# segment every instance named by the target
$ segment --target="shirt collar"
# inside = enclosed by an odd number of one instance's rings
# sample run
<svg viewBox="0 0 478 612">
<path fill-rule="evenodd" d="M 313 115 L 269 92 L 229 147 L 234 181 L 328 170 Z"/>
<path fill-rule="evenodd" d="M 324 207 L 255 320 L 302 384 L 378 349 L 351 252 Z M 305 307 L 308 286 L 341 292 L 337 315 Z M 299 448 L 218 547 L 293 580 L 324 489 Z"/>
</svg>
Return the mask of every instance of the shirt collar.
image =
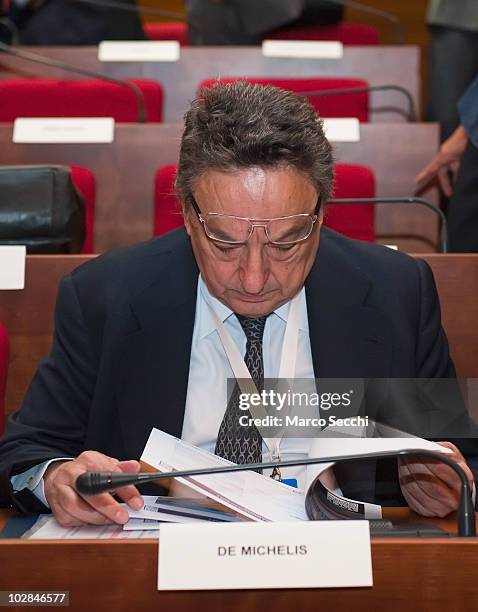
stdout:
<svg viewBox="0 0 478 612">
<path fill-rule="evenodd" d="M 216 330 L 216 324 L 210 311 L 207 304 L 208 302 L 223 323 L 232 316 L 235 315 L 233 311 L 210 293 L 204 280 L 201 274 L 199 275 L 197 295 L 196 324 L 198 327 L 199 338 L 202 339 L 211 333 Z M 300 309 L 299 330 L 306 332 L 310 331 L 309 330 L 305 289 L 303 286 L 300 292 Z M 272 312 L 272 314 L 278 317 L 285 323 L 287 323 L 290 310 L 290 300 Z"/>
</svg>

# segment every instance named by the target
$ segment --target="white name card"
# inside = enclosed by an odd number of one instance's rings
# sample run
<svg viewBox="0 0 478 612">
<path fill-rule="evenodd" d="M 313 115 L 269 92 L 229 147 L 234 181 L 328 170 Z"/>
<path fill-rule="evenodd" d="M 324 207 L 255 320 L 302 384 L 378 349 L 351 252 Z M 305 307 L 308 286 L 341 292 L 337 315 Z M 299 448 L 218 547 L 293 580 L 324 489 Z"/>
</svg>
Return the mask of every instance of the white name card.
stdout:
<svg viewBox="0 0 478 612">
<path fill-rule="evenodd" d="M 14 121 L 13 138 L 13 143 L 38 143 L 42 144 L 53 143 L 75 144 L 96 143 L 112 143 L 114 139 L 114 131 L 115 123 L 113 118 L 19 118 Z"/>
<path fill-rule="evenodd" d="M 22 290 L 25 286 L 25 269 L 26 247 L 22 245 L 0 246 L 0 290 Z"/>
<path fill-rule="evenodd" d="M 337 41 L 310 41 L 288 40 L 264 40 L 262 44 L 262 53 L 264 57 L 291 58 L 314 59 L 342 59 L 344 51 L 342 42 Z"/>
<path fill-rule="evenodd" d="M 360 124 L 358 118 L 324 118 L 324 128 L 327 139 L 332 142 L 360 142 Z"/>
<path fill-rule="evenodd" d="M 369 525 L 368 521 L 337 521 L 284 523 L 184 524 L 161 524 L 159 545 L 158 590 L 191 590 L 342 587 L 365 587 L 373 584 Z"/>
<path fill-rule="evenodd" d="M 180 56 L 180 45 L 178 41 L 102 41 L 98 47 L 98 59 L 102 62 L 175 62 L 179 60 Z"/>
</svg>

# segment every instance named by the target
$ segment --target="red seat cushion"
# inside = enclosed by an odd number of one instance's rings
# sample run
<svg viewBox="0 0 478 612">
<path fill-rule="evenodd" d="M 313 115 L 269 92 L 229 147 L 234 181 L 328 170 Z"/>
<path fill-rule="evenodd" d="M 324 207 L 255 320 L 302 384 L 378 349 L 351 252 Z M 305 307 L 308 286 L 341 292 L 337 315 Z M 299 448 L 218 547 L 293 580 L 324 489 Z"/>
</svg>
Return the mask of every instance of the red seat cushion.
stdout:
<svg viewBox="0 0 478 612">
<path fill-rule="evenodd" d="M 182 226 L 184 222 L 180 203 L 175 193 L 174 186 L 176 171 L 176 165 L 171 165 L 160 168 L 157 172 L 155 177 L 154 202 L 154 236 L 159 236 Z"/>
<path fill-rule="evenodd" d="M 159 236 L 183 225 L 183 219 L 180 204 L 174 192 L 174 183 L 176 171 L 176 166 L 167 166 L 157 170 L 155 182 L 154 223 L 154 235 Z M 351 238 L 368 241 L 375 241 L 374 218 L 374 206 L 365 204 L 352 204 L 350 205 L 331 205 L 327 207 L 324 224 L 329 227 Z M 365 167 L 355 165 L 337 164 L 335 170 L 336 183 L 334 197 L 341 198 L 375 197 L 375 179 L 372 171 Z"/>
<path fill-rule="evenodd" d="M 5 396 L 6 384 L 9 360 L 9 344 L 7 331 L 4 326 L 0 324 L 0 436 L 3 432 L 4 426 L 5 400 Z"/>
<path fill-rule="evenodd" d="M 147 22 L 143 26 L 146 36 L 150 40 L 177 40 L 181 46 L 189 46 L 188 31 L 187 24 L 183 22 Z"/>
<path fill-rule="evenodd" d="M 220 81 L 227 83 L 242 80 L 263 85 L 268 84 L 297 93 L 346 88 L 368 87 L 367 81 L 354 78 L 334 78 L 316 77 L 295 78 L 245 77 L 221 77 Z M 307 96 L 311 104 L 321 117 L 356 117 L 362 122 L 368 122 L 369 95 L 366 91 L 362 93 L 341 94 L 326 96 Z M 212 87 L 219 81 L 215 79 L 209 79 L 202 82 L 199 87 Z"/>
<path fill-rule="evenodd" d="M 341 42 L 345 45 L 379 45 L 379 32 L 375 27 L 367 24 L 360 24 L 343 22 L 336 25 L 326 26 L 312 25 L 308 26 L 286 27 L 268 33 L 263 37 L 266 39 L 291 40 L 316 40 L 337 41 Z"/>
<path fill-rule="evenodd" d="M 334 205 L 327 205 L 324 222 L 325 225 L 351 238 L 371 242 L 375 241 L 375 207 L 371 204 L 350 204 Z M 335 168 L 335 187 L 333 197 L 338 198 L 360 198 L 375 197 L 375 178 L 373 172 L 368 168 L 362 166 L 345 164 L 337 164 Z"/>
<path fill-rule="evenodd" d="M 94 253 L 94 229 L 95 207 L 95 191 L 96 191 L 94 175 L 87 169 L 75 166 L 71 166 L 72 181 L 84 198 L 85 210 L 85 224 L 86 228 L 84 245 L 81 252 L 84 254 L 90 254 Z"/>
<path fill-rule="evenodd" d="M 10 122 L 19 117 L 112 117 L 119 122 L 136 122 L 138 118 L 138 101 L 133 92 L 123 86 L 99 80 L 77 80 L 16 79 L 12 80 L 0 80 L 0 122 Z M 147 117 L 149 122 L 160 122 L 162 118 L 163 94 L 161 86 L 158 82 L 150 80 L 132 80 L 141 90 L 144 96 Z"/>
</svg>

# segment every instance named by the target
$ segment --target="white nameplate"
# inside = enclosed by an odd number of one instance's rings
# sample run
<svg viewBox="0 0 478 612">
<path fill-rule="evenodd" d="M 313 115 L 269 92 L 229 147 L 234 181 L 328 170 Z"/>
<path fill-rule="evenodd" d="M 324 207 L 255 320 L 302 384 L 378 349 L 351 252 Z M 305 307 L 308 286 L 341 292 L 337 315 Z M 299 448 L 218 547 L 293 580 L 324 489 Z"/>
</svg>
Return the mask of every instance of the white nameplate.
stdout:
<svg viewBox="0 0 478 612">
<path fill-rule="evenodd" d="M 158 590 L 256 589 L 275 588 L 362 587 L 373 585 L 369 521 L 350 521 L 312 521 L 283 523 L 185 524 L 162 524 L 159 542 Z"/>
<path fill-rule="evenodd" d="M 19 118 L 14 121 L 13 143 L 70 143 L 74 144 L 81 143 L 112 143 L 114 139 L 114 131 L 115 123 L 113 118 Z"/>
<path fill-rule="evenodd" d="M 310 41 L 288 40 L 264 40 L 262 44 L 262 53 L 264 57 L 291 58 L 314 59 L 342 59 L 343 55 L 343 43 L 336 41 Z"/>
<path fill-rule="evenodd" d="M 26 247 L 22 245 L 0 246 L 0 290 L 22 290 L 25 286 L 25 269 Z"/>
<path fill-rule="evenodd" d="M 390 249 L 394 250 L 398 250 L 398 246 L 396 246 L 398 245 L 388 244 L 383 245 Z"/>
<path fill-rule="evenodd" d="M 358 118 L 323 118 L 325 134 L 328 140 L 332 142 L 360 142 L 360 124 Z"/>
<path fill-rule="evenodd" d="M 175 62 L 179 60 L 180 56 L 180 45 L 178 41 L 102 41 L 98 47 L 98 59 L 102 62 Z"/>
</svg>

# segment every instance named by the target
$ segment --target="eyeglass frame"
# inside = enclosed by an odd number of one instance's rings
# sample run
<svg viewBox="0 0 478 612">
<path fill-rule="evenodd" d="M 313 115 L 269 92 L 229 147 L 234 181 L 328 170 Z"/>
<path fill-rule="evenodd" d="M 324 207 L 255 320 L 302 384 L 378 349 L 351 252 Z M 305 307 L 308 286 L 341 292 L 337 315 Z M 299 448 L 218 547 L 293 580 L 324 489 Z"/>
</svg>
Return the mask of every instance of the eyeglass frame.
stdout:
<svg viewBox="0 0 478 612">
<path fill-rule="evenodd" d="M 312 214 L 306 213 L 301 213 L 280 217 L 264 219 L 258 218 L 242 217 L 220 213 L 211 212 L 206 214 L 215 216 L 219 216 L 248 221 L 250 225 L 250 231 L 249 235 L 245 241 L 229 241 L 209 236 L 206 227 L 206 221 L 192 193 L 189 197 L 191 204 L 201 224 L 207 238 L 214 241 L 232 245 L 243 245 L 247 243 L 253 234 L 255 227 L 263 227 L 264 231 L 269 243 L 278 246 L 290 246 L 307 240 L 311 235 L 315 224 L 319 217 L 319 213 L 321 205 L 320 197 L 318 199 L 316 205 Z M 293 218 L 297 217 L 310 217 L 312 221 L 310 232 L 303 238 L 297 240 L 286 242 L 279 242 L 271 240 L 268 231 L 267 224 L 271 221 Z M 255 221 L 262 221 L 267 223 L 251 223 Z"/>
</svg>

